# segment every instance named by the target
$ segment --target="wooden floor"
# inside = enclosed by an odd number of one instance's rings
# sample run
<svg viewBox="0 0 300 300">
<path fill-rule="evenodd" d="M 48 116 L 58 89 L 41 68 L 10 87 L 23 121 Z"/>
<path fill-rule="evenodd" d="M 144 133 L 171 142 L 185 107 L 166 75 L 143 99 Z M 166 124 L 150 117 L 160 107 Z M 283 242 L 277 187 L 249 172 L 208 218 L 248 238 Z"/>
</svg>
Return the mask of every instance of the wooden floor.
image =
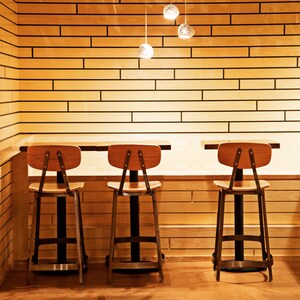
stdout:
<svg viewBox="0 0 300 300">
<path fill-rule="evenodd" d="M 158 273 L 144 274 L 120 274 L 114 273 L 112 286 L 106 283 L 106 269 L 104 264 L 90 263 L 89 268 L 85 275 L 85 282 L 82 286 L 78 282 L 78 274 L 51 275 L 38 273 L 33 275 L 33 281 L 31 286 L 26 286 L 26 271 L 19 267 L 12 271 L 0 289 L 0 300 L 6 300 L 49 299 L 53 300 L 66 299 L 86 299 L 90 300 L 117 299 L 131 299 L 135 300 L 164 299 L 176 300 L 203 299 L 211 300 L 216 299 L 244 300 L 245 299 L 270 300 L 300 299 L 300 259 L 289 261 L 275 258 L 273 269 L 274 282 L 267 282 L 267 273 L 263 272 L 237 273 L 221 272 L 221 282 L 216 282 L 210 259 L 206 258 L 178 259 L 170 258 L 165 260 L 164 269 L 165 279 L 163 283 L 158 283 Z"/>
</svg>

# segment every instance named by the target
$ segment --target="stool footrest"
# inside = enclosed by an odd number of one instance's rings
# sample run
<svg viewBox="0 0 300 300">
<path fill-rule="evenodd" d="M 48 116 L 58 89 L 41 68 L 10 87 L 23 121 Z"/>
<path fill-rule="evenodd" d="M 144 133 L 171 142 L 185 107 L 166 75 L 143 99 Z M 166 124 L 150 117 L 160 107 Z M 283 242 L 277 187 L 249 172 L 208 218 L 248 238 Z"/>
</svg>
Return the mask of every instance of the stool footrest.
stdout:
<svg viewBox="0 0 300 300">
<path fill-rule="evenodd" d="M 38 239 L 38 245 L 53 244 L 65 244 L 69 243 L 72 244 L 76 244 L 76 238 L 43 238 L 41 239 L 42 238 Z"/>
<path fill-rule="evenodd" d="M 273 259 L 270 260 L 260 261 L 247 260 L 239 261 L 231 260 L 227 260 L 221 261 L 221 268 L 234 268 L 238 269 L 249 268 L 267 268 L 272 266 L 273 264 Z"/>
<path fill-rule="evenodd" d="M 32 266 L 32 270 L 35 271 L 62 271 L 75 270 L 79 270 L 79 264 L 74 262 L 75 263 L 69 262 L 71 263 L 65 263 L 61 264 L 55 263 L 49 263 L 33 264 Z"/>
<path fill-rule="evenodd" d="M 112 264 L 112 269 L 151 269 L 159 269 L 159 263 L 157 262 L 144 261 L 134 262 L 118 262 L 114 261 Z"/>
<path fill-rule="evenodd" d="M 261 236 L 249 235 L 224 235 L 222 238 L 223 241 L 244 241 L 246 240 L 251 241 L 255 241 L 262 242 L 263 238 Z"/>
<path fill-rule="evenodd" d="M 156 237 L 148 236 L 142 236 L 137 237 L 133 236 L 134 237 L 115 237 L 114 240 L 114 244 L 121 243 L 129 243 L 147 242 L 151 242 L 155 243 L 157 242 Z"/>
</svg>

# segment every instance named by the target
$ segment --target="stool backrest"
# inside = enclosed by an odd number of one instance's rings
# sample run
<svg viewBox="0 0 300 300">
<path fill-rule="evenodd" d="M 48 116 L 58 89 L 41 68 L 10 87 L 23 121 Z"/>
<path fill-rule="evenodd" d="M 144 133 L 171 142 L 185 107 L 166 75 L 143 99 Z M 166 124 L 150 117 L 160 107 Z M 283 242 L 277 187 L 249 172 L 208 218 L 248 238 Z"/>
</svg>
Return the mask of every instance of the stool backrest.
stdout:
<svg viewBox="0 0 300 300">
<path fill-rule="evenodd" d="M 61 168 L 58 156 L 58 153 L 61 153 L 63 160 L 65 170 L 76 168 L 80 164 L 81 160 L 81 151 L 78 146 L 70 145 L 34 145 L 28 147 L 27 152 L 27 161 L 30 166 L 36 169 L 42 170 L 44 169 L 45 157 L 46 153 L 49 153 L 49 156 L 47 170 L 50 171 L 61 171 Z"/>
<path fill-rule="evenodd" d="M 231 143 L 224 143 L 219 145 L 218 150 L 218 158 L 219 162 L 225 165 L 232 167 L 232 173 L 229 186 L 229 190 L 233 190 L 235 180 L 237 175 L 238 169 L 252 169 L 254 181 L 255 181 L 258 193 L 262 191 L 257 173 L 256 168 L 268 165 L 271 159 L 271 154 L 272 150 L 270 145 L 265 143 L 244 142 L 238 143 Z"/>
<path fill-rule="evenodd" d="M 147 189 L 147 193 L 151 193 L 149 181 L 146 169 L 152 168 L 156 166 L 160 163 L 161 157 L 161 149 L 158 145 L 128 144 L 119 144 L 117 145 L 111 145 L 108 150 L 108 157 L 109 163 L 113 166 L 118 168 L 123 169 L 121 180 L 120 179 L 119 193 L 122 193 L 124 184 L 125 183 L 127 170 L 132 171 L 137 171 L 142 170 L 143 174 L 144 181 Z"/>
<path fill-rule="evenodd" d="M 43 192 L 44 185 L 47 171 L 54 171 L 61 172 L 66 191 L 71 196 L 73 192 L 70 190 L 70 186 L 66 171 L 67 170 L 72 169 L 80 165 L 81 159 L 81 151 L 79 147 L 72 145 L 35 145 L 33 146 L 29 146 L 27 150 L 27 161 L 28 165 L 34 168 L 42 171 L 39 187 L 39 195 Z"/>
<path fill-rule="evenodd" d="M 272 150 L 270 145 L 266 143 L 242 142 L 230 142 L 228 143 L 223 143 L 219 145 L 218 150 L 218 159 L 221 164 L 229 166 L 234 167 L 237 162 L 237 169 L 249 169 L 253 168 L 253 162 L 251 161 L 251 157 L 250 152 L 253 151 L 253 156 L 255 160 L 255 167 L 261 167 L 270 163 Z M 240 155 L 239 159 L 237 161 L 237 155 Z"/>
<path fill-rule="evenodd" d="M 156 166 L 160 163 L 161 159 L 161 149 L 158 145 L 128 144 L 117 144 L 115 145 L 111 145 L 108 150 L 108 160 L 111 165 L 115 167 L 123 169 L 126 159 L 130 152 L 130 157 L 128 163 L 127 170 L 142 170 L 142 167 L 140 159 L 142 153 L 143 158 L 146 169 L 152 168 Z"/>
</svg>

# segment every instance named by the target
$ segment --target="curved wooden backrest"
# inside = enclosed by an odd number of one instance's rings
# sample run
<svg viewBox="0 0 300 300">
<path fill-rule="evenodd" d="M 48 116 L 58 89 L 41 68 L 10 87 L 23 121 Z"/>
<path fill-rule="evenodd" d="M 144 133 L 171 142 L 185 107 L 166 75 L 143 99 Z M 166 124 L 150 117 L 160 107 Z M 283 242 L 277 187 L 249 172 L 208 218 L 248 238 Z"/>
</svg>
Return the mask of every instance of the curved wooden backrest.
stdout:
<svg viewBox="0 0 300 300">
<path fill-rule="evenodd" d="M 36 169 L 42 170 L 45 158 L 45 154 L 48 150 L 50 152 L 50 156 L 47 170 L 52 171 L 61 171 L 57 155 L 57 151 L 61 151 L 65 167 L 66 170 L 75 168 L 80 165 L 81 159 L 81 151 L 78 146 L 70 145 L 35 145 L 33 146 L 29 146 L 27 150 L 27 163 L 32 167 Z"/>
<path fill-rule="evenodd" d="M 141 170 L 140 160 L 139 158 L 138 151 L 142 151 L 145 163 L 146 169 L 152 168 L 156 166 L 160 163 L 161 157 L 161 148 L 157 145 L 130 144 L 117 144 L 115 145 L 111 145 L 108 150 L 108 160 L 111 165 L 115 167 L 123 169 L 126 156 L 129 149 L 131 152 L 131 156 L 129 161 L 128 170 Z"/>
<path fill-rule="evenodd" d="M 241 149 L 241 155 L 238 166 L 239 169 L 251 169 L 251 163 L 249 153 L 249 149 L 253 149 L 256 167 L 261 167 L 266 165 L 270 163 L 271 158 L 271 154 L 272 150 L 270 145 L 265 143 L 243 142 L 231 142 L 227 143 L 223 143 L 219 145 L 218 150 L 218 158 L 219 162 L 230 167 L 234 167 L 234 163 L 238 148 Z"/>
</svg>

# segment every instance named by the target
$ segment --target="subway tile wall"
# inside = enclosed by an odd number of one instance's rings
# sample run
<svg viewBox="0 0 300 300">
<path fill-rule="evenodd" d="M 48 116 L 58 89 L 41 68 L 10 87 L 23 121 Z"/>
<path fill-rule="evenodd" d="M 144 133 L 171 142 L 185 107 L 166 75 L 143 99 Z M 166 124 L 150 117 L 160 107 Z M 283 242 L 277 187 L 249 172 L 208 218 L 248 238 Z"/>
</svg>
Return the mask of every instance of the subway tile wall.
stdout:
<svg viewBox="0 0 300 300">
<path fill-rule="evenodd" d="M 1 141 L 6 139 L 19 133 L 18 98 L 18 58 L 17 35 L 17 5 L 14 1 L 8 0 L 2 0 L 0 4 L 0 145 L 1 147 Z M 0 149 L 0 286 L 13 266 L 13 220 L 12 216 L 13 212 L 12 203 L 12 178 L 11 161 L 2 161 L 2 146 Z"/>
<path fill-rule="evenodd" d="M 13 264 L 13 235 L 12 202 L 13 204 L 12 197 L 11 168 L 11 162 L 7 162 L 0 165 L 0 284 L 1 284 L 10 270 Z"/>
<path fill-rule="evenodd" d="M 167 21 L 161 13 L 166 2 L 147 1 L 148 41 L 154 48 L 155 53 L 153 59 L 138 59 L 138 46 L 144 42 L 145 26 L 145 6 L 143 2 L 133 1 L 112 2 L 71 0 L 31 1 L 18 0 L 19 88 L 13 95 L 19 99 L 20 133 L 53 133 L 58 132 L 81 133 L 212 133 L 281 132 L 300 131 L 299 113 L 300 109 L 300 70 L 299 66 L 300 46 L 299 1 L 210 1 L 198 0 L 187 4 L 187 21 L 195 28 L 196 34 L 191 40 L 182 40 L 177 37 L 177 28 L 184 20 L 184 1 L 174 1 L 182 12 L 176 21 Z"/>
<path fill-rule="evenodd" d="M 18 81 L 19 76 L 18 71 L 18 43 L 17 12 L 17 4 L 11 0 L 3 0 L 0 4 L 0 141 L 15 135 L 19 133 L 19 126 Z"/>
</svg>

